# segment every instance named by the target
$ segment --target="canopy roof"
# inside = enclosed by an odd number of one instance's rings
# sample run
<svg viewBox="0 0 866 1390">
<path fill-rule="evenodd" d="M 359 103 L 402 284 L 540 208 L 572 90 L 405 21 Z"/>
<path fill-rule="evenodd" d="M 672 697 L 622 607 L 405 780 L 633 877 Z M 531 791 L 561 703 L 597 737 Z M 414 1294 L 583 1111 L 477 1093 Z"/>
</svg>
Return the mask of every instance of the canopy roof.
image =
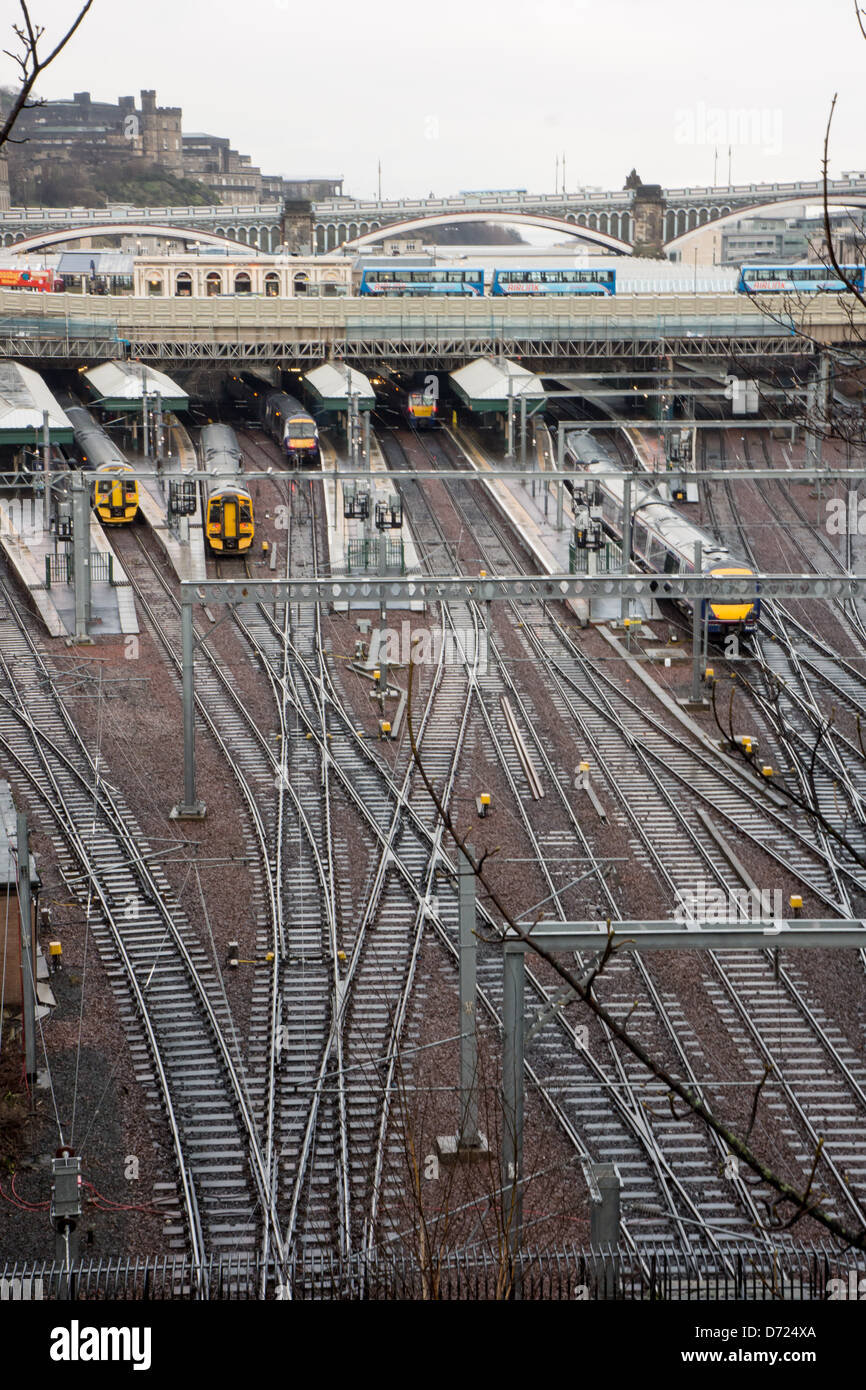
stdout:
<svg viewBox="0 0 866 1390">
<path fill-rule="evenodd" d="M 139 411 L 145 389 L 150 400 L 159 392 L 163 409 L 171 411 L 186 410 L 190 401 L 188 395 L 164 373 L 142 363 L 111 361 L 89 368 L 82 375 L 92 395 L 94 404 L 109 409 L 120 411 Z"/>
<path fill-rule="evenodd" d="M 368 378 L 355 368 L 328 362 L 305 373 L 304 380 L 315 399 L 316 404 L 331 410 L 346 410 L 350 381 L 352 393 L 358 398 L 359 410 L 372 410 L 375 406 L 375 392 Z"/>
<path fill-rule="evenodd" d="M 518 400 L 522 397 L 535 401 L 546 396 L 540 378 L 517 363 L 504 359 L 497 361 L 487 358 L 479 358 L 449 373 L 451 382 L 459 398 L 474 412 L 506 411 L 510 400 Z"/>
<path fill-rule="evenodd" d="M 0 444 L 38 443 L 42 440 L 43 416 L 47 411 L 51 441 L 58 443 L 67 443 L 73 440 L 73 429 L 70 421 L 39 374 L 17 362 L 1 362 L 0 367 Z"/>
</svg>

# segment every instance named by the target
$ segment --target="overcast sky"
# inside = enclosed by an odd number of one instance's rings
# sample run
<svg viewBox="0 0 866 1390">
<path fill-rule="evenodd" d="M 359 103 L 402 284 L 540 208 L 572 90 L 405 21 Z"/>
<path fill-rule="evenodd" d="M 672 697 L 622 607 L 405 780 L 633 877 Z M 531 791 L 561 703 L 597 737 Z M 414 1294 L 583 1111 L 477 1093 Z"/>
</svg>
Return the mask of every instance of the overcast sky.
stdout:
<svg viewBox="0 0 866 1390">
<path fill-rule="evenodd" d="M 57 98 L 82 89 L 105 101 L 155 86 L 160 105 L 182 105 L 184 130 L 225 135 L 268 174 L 344 176 L 346 192 L 362 197 L 376 193 L 378 159 L 386 198 L 491 188 L 556 189 L 556 156 L 566 153 L 566 184 L 619 188 L 633 165 L 644 181 L 672 186 L 711 183 L 718 148 L 718 182 L 727 182 L 729 144 L 734 182 L 806 178 L 819 174 L 823 133 L 832 94 L 840 92 L 832 148 L 832 171 L 866 169 L 866 46 L 857 29 L 851 0 L 735 0 L 712 5 L 703 0 L 454 0 L 324 4 L 283 0 L 97 0 L 80 31 L 43 80 L 42 95 Z M 34 16 L 54 35 L 76 10 L 74 0 L 30 0 Z M 0 25 L 7 27 L 18 3 L 4 0 Z M 0 59 L 0 81 L 10 82 L 14 74 L 8 59 Z"/>
</svg>

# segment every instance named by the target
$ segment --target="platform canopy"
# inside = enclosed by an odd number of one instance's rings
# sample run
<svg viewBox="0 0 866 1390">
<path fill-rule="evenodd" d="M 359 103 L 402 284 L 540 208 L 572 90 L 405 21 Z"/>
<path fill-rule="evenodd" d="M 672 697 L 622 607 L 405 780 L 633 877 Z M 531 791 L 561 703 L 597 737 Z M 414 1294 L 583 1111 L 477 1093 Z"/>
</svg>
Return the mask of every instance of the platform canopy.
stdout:
<svg viewBox="0 0 866 1390">
<path fill-rule="evenodd" d="M 449 373 L 450 380 L 459 399 L 474 413 L 505 412 L 508 408 L 509 400 L 519 401 L 521 397 L 535 401 L 543 398 L 545 394 L 540 378 L 517 363 L 504 359 L 479 358 Z"/>
<path fill-rule="evenodd" d="M 189 396 L 164 373 L 142 363 L 119 361 L 110 361 L 88 369 L 81 375 L 91 394 L 91 403 L 102 408 L 117 411 L 140 412 L 143 394 L 145 389 L 150 400 L 159 392 L 163 411 L 187 410 L 189 402 Z"/>
<path fill-rule="evenodd" d="M 349 388 L 357 398 L 359 410 L 364 411 L 374 410 L 376 402 L 374 390 L 368 378 L 355 368 L 340 364 L 326 363 L 305 373 L 304 381 L 311 393 L 314 405 L 324 410 L 339 412 L 346 412 Z"/>
<path fill-rule="evenodd" d="M 31 369 L 16 362 L 1 362 L 0 367 L 0 444 L 38 444 L 42 441 L 43 417 L 47 411 L 51 441 L 57 443 L 68 443 L 73 441 L 72 424 L 39 374 Z"/>
</svg>

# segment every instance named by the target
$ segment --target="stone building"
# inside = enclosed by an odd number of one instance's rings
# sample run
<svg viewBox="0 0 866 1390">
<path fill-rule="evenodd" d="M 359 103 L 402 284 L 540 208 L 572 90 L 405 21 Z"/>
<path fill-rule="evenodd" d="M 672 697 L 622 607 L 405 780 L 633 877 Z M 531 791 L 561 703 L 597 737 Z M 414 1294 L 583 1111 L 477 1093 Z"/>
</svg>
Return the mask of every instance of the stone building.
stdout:
<svg viewBox="0 0 866 1390">
<path fill-rule="evenodd" d="M 142 152 L 146 161 L 159 165 L 180 178 L 185 175 L 181 133 L 182 111 L 180 107 L 158 107 L 156 103 L 156 91 L 152 90 L 141 90 L 141 122 Z"/>
<path fill-rule="evenodd" d="M 341 195 L 342 179 L 285 179 L 279 176 L 265 176 L 249 157 L 233 148 L 228 138 L 202 133 L 182 133 L 182 107 L 159 107 L 155 89 L 142 89 L 138 108 L 133 96 L 121 96 L 116 103 L 94 101 L 89 92 L 76 92 L 72 98 L 49 101 L 23 111 L 16 126 L 16 141 L 13 154 L 20 172 L 32 178 L 44 177 L 59 165 L 71 166 L 134 158 L 158 166 L 172 175 L 198 181 L 213 193 L 214 202 L 234 206 L 302 199 L 311 201 Z M 0 210 L 3 196 L 2 168 L 0 168 Z"/>
<path fill-rule="evenodd" d="M 344 257 L 315 257 L 226 254 L 203 251 L 198 254 L 136 256 L 134 266 L 134 295 L 149 297 L 169 297 L 262 296 L 272 298 L 294 298 L 302 296 L 331 296 L 352 294 L 352 263 Z"/>
</svg>

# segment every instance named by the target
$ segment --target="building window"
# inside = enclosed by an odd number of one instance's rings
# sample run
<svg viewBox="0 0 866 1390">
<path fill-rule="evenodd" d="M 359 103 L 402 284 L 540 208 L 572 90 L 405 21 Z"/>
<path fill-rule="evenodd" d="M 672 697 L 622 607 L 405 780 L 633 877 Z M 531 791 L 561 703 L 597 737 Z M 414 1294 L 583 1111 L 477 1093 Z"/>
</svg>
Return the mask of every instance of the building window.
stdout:
<svg viewBox="0 0 866 1390">
<path fill-rule="evenodd" d="M 176 296 L 192 296 L 192 279 L 189 273 L 185 272 L 180 272 L 176 278 L 176 288 L 175 292 Z"/>
<path fill-rule="evenodd" d="M 161 296 L 163 293 L 163 282 L 161 276 L 152 273 L 147 279 L 146 283 L 147 289 L 148 296 Z"/>
<path fill-rule="evenodd" d="M 234 290 L 235 294 L 251 294 L 251 279 L 247 272 L 241 271 L 236 274 L 234 282 Z"/>
<path fill-rule="evenodd" d="M 306 273 L 300 272 L 294 275 L 293 282 L 295 296 L 296 295 L 306 294 L 309 289 L 309 278 Z"/>
<path fill-rule="evenodd" d="M 209 297 L 220 295 L 222 291 L 221 276 L 217 271 L 211 271 L 206 278 L 206 292 Z"/>
<path fill-rule="evenodd" d="M 265 275 L 265 295 L 268 297 L 278 297 L 280 293 L 280 286 L 278 273 L 270 272 Z"/>
</svg>

